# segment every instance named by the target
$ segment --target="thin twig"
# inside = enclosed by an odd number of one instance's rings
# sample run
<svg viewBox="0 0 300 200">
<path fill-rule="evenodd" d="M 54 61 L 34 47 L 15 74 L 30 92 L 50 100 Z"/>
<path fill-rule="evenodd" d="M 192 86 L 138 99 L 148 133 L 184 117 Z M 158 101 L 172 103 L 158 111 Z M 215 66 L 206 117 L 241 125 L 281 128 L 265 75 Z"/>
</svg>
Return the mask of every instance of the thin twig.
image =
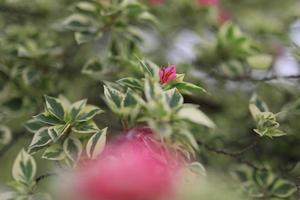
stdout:
<svg viewBox="0 0 300 200">
<path fill-rule="evenodd" d="M 56 176 L 58 174 L 52 173 L 48 173 L 44 174 L 40 176 L 35 179 L 35 182 L 38 183 L 43 180 L 47 178 L 52 176 Z"/>
<path fill-rule="evenodd" d="M 255 140 L 253 140 L 255 141 L 241 150 L 233 153 L 232 154 L 236 156 L 240 155 L 246 152 L 247 151 L 248 151 L 257 145 L 258 141 L 257 139 Z"/>
<path fill-rule="evenodd" d="M 283 79 L 300 79 L 300 74 L 287 76 L 281 76 L 275 75 L 267 77 L 259 78 L 254 78 L 250 76 L 234 77 L 230 77 L 222 75 L 219 74 L 214 72 L 215 73 L 209 73 L 215 77 L 223 79 L 237 82 L 244 81 L 261 82 L 270 81 L 278 79 L 278 80 Z"/>
<path fill-rule="evenodd" d="M 1 5 L 0 8 L 0 12 L 11 14 L 13 13 L 15 15 L 24 15 L 36 17 L 42 17 L 46 16 L 46 12 L 41 11 L 31 10 L 27 8 L 16 7 L 7 5 Z"/>
<path fill-rule="evenodd" d="M 262 168 L 257 166 L 249 161 L 245 160 L 240 157 L 235 153 L 228 152 L 224 150 L 220 149 L 217 149 L 204 143 L 204 142 L 198 140 L 197 143 L 202 146 L 206 148 L 208 150 L 215 153 L 225 155 L 232 158 L 233 159 L 234 159 L 241 163 L 245 164 L 254 169 L 259 170 L 264 169 Z"/>
</svg>

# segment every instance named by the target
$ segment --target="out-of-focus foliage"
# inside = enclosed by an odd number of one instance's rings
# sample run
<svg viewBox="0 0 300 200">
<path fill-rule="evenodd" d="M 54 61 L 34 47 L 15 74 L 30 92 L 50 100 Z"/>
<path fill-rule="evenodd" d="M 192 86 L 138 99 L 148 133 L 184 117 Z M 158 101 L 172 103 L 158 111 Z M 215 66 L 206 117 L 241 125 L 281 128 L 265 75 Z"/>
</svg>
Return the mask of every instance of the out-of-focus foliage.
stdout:
<svg viewBox="0 0 300 200">
<path fill-rule="evenodd" d="M 203 190 L 182 187 L 184 199 L 224 199 L 227 193 L 229 199 L 298 199 L 300 170 L 300 139 L 299 130 L 300 99 L 299 81 L 300 41 L 299 16 L 300 2 L 296 0 L 222 0 L 218 1 L 200 0 L 11 0 L 0 0 L 0 188 L 12 180 L 13 192 L 3 193 L 0 199 L 50 199 L 47 183 L 41 190 L 38 184 L 40 175 L 52 170 L 48 168 L 54 163 L 72 168 L 81 160 L 95 159 L 104 149 L 106 141 L 123 130 L 146 124 L 156 132 L 161 140 L 179 150 L 195 164 L 203 175 L 207 167 L 206 179 L 196 175 L 197 183 Z M 160 82 L 160 67 L 176 63 L 177 73 L 175 78 L 167 83 Z"/>
</svg>

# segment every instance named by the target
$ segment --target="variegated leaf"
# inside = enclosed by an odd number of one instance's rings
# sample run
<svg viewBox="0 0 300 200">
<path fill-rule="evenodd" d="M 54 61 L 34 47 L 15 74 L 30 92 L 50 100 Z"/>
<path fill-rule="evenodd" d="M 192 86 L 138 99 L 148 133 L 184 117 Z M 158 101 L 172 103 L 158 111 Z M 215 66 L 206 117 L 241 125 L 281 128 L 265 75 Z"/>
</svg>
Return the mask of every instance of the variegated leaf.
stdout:
<svg viewBox="0 0 300 200">
<path fill-rule="evenodd" d="M 17 181 L 27 184 L 29 184 L 33 181 L 36 174 L 36 163 L 33 157 L 29 154 L 23 149 L 18 155 L 15 161 L 14 162 L 12 172 L 13 178 Z"/>
<path fill-rule="evenodd" d="M 106 138 L 107 128 L 106 128 L 102 130 L 93 135 L 89 140 L 86 147 L 86 151 L 89 158 L 94 159 L 101 154 L 101 153 L 104 149 L 106 141 Z"/>
<path fill-rule="evenodd" d="M 68 157 L 70 159 L 75 162 L 78 160 L 82 152 L 83 148 L 81 143 L 80 140 L 74 137 L 70 137 L 66 139 L 63 145 L 63 149 L 66 154 Z"/>
<path fill-rule="evenodd" d="M 66 158 L 66 155 L 63 149 L 62 145 L 58 144 L 54 144 L 52 145 L 46 149 L 42 156 L 42 158 L 49 160 L 62 160 Z"/>
</svg>

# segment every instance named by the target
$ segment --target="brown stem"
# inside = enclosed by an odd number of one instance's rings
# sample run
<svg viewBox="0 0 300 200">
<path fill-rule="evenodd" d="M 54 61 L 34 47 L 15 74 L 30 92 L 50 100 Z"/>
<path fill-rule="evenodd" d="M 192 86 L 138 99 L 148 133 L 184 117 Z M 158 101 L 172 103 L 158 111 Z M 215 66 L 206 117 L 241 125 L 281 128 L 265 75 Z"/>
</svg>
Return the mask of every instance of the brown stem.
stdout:
<svg viewBox="0 0 300 200">
<path fill-rule="evenodd" d="M 219 154 L 227 156 L 232 158 L 233 159 L 234 159 L 241 163 L 245 164 L 254 169 L 258 170 L 262 170 L 263 168 L 257 166 L 249 161 L 243 159 L 239 156 L 240 154 L 233 153 L 229 152 L 226 151 L 221 149 L 217 149 L 211 146 L 210 146 L 199 140 L 198 139 L 197 143 L 202 146 L 209 151 Z"/>
<path fill-rule="evenodd" d="M 48 173 L 44 174 L 40 176 L 35 179 L 35 182 L 38 183 L 43 180 L 47 178 L 52 176 L 56 176 L 58 174 L 52 173 Z"/>
</svg>

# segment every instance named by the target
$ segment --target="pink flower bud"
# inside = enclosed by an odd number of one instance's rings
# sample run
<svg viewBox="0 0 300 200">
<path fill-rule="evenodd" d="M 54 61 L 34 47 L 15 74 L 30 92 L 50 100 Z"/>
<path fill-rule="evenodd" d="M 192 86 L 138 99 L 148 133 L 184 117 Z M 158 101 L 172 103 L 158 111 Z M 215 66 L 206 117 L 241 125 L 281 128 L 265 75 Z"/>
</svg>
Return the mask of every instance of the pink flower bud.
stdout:
<svg viewBox="0 0 300 200">
<path fill-rule="evenodd" d="M 219 0 L 197 0 L 199 4 L 200 4 L 204 6 L 218 6 L 219 4 Z"/>
<path fill-rule="evenodd" d="M 159 72 L 160 82 L 161 84 L 168 83 L 170 81 L 174 80 L 176 77 L 176 67 L 175 65 L 171 65 L 165 68 L 160 68 Z"/>
<path fill-rule="evenodd" d="M 154 135 L 151 129 L 147 128 L 137 128 L 129 131 L 124 134 L 115 141 L 107 145 L 104 151 L 96 161 L 91 163 L 87 166 L 82 167 L 77 178 L 77 191 L 81 193 L 85 200 L 161 200 L 172 199 L 175 183 L 175 178 L 182 165 L 182 161 L 171 151 L 154 139 Z"/>
</svg>

